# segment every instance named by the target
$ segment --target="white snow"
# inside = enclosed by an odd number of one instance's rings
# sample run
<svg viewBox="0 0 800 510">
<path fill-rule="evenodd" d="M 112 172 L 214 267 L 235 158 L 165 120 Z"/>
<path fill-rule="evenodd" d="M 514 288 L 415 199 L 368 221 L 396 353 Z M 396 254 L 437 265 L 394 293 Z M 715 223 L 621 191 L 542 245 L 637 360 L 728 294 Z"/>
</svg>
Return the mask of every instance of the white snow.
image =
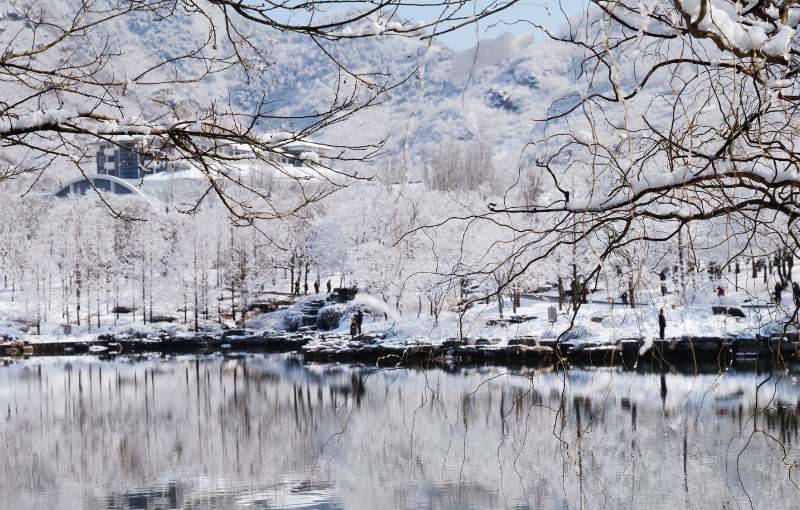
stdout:
<svg viewBox="0 0 800 510">
<path fill-rule="evenodd" d="M 473 47 L 459 52 L 453 56 L 450 73 L 453 78 L 465 76 L 475 69 L 494 64 L 517 54 L 535 42 L 533 36 L 528 32 L 515 36 L 509 32 L 506 32 L 496 38 L 483 40 Z"/>
<path fill-rule="evenodd" d="M 729 50 L 740 53 L 752 52 L 753 50 L 760 51 L 769 56 L 788 59 L 791 43 L 798 31 L 791 25 L 780 26 L 776 34 L 773 26 L 769 24 L 756 25 L 752 22 L 752 18 L 748 18 L 748 24 L 743 23 L 735 12 L 729 12 L 725 10 L 732 7 L 728 4 L 717 2 L 717 6 L 713 5 L 712 0 L 708 0 L 708 8 L 703 19 L 699 20 L 704 0 L 684 0 L 676 3 L 676 7 L 691 18 L 699 30 L 714 35 L 719 43 Z"/>
<path fill-rule="evenodd" d="M 58 110 L 46 110 L 19 116 L 16 120 L 8 117 L 9 126 L 0 128 L 0 134 L 4 134 L 16 130 L 22 130 L 34 128 L 54 123 L 61 124 L 78 118 L 78 111 L 70 110 L 56 109 Z"/>
<path fill-rule="evenodd" d="M 287 132 L 278 132 L 280 133 L 268 134 L 263 136 L 262 138 L 266 144 L 267 143 L 276 144 L 291 139 L 295 136 L 291 133 Z"/>
<path fill-rule="evenodd" d="M 307 162 L 311 163 L 320 164 L 320 158 L 319 154 L 313 151 L 309 151 L 300 153 L 300 159 Z"/>
<path fill-rule="evenodd" d="M 594 144 L 595 142 L 594 135 L 589 131 L 582 130 L 575 133 L 575 138 L 580 142 L 587 144 Z"/>
</svg>

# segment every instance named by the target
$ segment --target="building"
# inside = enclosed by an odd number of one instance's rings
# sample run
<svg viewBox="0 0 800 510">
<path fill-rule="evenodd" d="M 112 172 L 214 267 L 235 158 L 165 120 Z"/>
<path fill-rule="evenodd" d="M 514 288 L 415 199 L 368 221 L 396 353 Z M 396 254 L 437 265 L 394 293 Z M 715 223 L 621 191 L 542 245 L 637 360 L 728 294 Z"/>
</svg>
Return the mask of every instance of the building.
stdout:
<svg viewBox="0 0 800 510">
<path fill-rule="evenodd" d="M 209 167 L 203 167 L 193 160 L 183 157 L 172 147 L 161 147 L 145 146 L 142 137 L 119 136 L 109 140 L 100 141 L 93 146 L 95 174 L 80 177 L 65 183 L 50 196 L 63 197 L 76 193 L 83 194 L 92 189 L 91 182 L 98 191 L 119 194 L 139 194 L 151 201 L 155 199 L 169 204 L 179 195 L 184 198 L 196 193 L 203 193 L 208 186 L 208 177 L 205 172 L 224 173 L 242 182 L 255 176 L 295 179 L 313 179 L 324 173 L 325 169 L 320 163 L 320 156 L 329 158 L 332 152 L 331 147 L 305 140 L 277 142 L 274 152 L 270 152 L 268 161 L 258 158 L 252 148 L 245 145 L 229 143 L 220 143 L 211 139 L 195 138 L 195 144 L 199 150 L 218 157 L 208 159 Z M 266 136 L 261 139 L 268 143 L 276 136 Z"/>
</svg>

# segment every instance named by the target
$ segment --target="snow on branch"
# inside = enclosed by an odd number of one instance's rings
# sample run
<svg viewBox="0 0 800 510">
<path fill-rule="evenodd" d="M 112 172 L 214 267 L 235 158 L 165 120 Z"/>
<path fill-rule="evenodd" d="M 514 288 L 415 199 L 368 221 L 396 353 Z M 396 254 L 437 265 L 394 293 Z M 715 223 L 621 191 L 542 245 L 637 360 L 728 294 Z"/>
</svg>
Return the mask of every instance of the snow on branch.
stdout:
<svg viewBox="0 0 800 510">
<path fill-rule="evenodd" d="M 7 126 L 0 126 L 0 136 L 12 136 L 40 131 L 78 131 L 96 135 L 114 135 L 118 134 L 137 135 L 150 135 L 154 129 L 151 125 L 138 119 L 115 119 L 93 115 L 88 113 L 81 113 L 75 110 L 56 109 L 47 110 L 21 115 L 15 118 L 10 116 L 6 117 Z M 98 129 L 86 129 L 77 127 L 77 123 L 84 119 L 103 121 Z"/>
<path fill-rule="evenodd" d="M 749 167 L 734 168 L 726 164 L 722 167 L 709 167 L 699 172 L 693 172 L 689 170 L 659 174 L 644 175 L 641 179 L 631 181 L 629 185 L 613 195 L 595 195 L 588 199 L 570 199 L 564 207 L 564 211 L 575 212 L 606 212 L 635 202 L 646 195 L 680 187 L 692 185 L 705 181 L 733 177 L 755 181 L 773 187 L 793 186 L 800 188 L 800 174 L 797 170 L 773 171 Z"/>
<path fill-rule="evenodd" d="M 721 49 L 742 57 L 757 55 L 773 63 L 785 63 L 789 61 L 791 45 L 798 32 L 797 26 L 800 21 L 800 9 L 788 9 L 783 18 L 765 21 L 752 16 L 746 16 L 735 10 L 733 5 L 717 0 L 717 6 L 712 4 L 712 0 L 675 0 L 675 6 L 687 24 L 690 33 L 693 37 L 711 39 Z M 778 18 L 777 11 L 774 16 Z"/>
</svg>

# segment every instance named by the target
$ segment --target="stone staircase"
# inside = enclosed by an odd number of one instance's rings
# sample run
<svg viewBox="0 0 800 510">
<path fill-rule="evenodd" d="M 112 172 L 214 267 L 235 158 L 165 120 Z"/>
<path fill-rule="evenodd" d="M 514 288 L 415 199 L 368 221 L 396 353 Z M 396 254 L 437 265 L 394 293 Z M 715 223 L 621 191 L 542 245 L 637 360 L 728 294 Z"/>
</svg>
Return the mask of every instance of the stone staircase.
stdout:
<svg viewBox="0 0 800 510">
<path fill-rule="evenodd" d="M 326 305 L 324 296 L 318 299 L 308 300 L 301 309 L 302 317 L 300 325 L 300 330 L 306 331 L 311 330 L 317 330 L 317 322 L 319 311 L 322 308 Z"/>
</svg>

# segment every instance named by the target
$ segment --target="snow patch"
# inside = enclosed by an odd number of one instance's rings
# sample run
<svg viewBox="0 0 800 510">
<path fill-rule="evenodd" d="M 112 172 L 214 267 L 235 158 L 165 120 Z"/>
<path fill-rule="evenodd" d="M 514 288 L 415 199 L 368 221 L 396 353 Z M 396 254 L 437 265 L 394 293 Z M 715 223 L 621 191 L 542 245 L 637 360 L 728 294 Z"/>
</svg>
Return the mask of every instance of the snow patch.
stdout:
<svg viewBox="0 0 800 510">
<path fill-rule="evenodd" d="M 575 134 L 575 138 L 580 142 L 590 145 L 596 143 L 592 132 L 588 131 L 579 131 Z"/>
<path fill-rule="evenodd" d="M 320 164 L 320 158 L 319 154 L 313 151 L 306 152 L 302 152 L 300 155 L 300 160 L 308 162 L 318 164 Z"/>
<path fill-rule="evenodd" d="M 459 52 L 454 55 L 451 66 L 451 77 L 455 78 L 469 75 L 472 70 L 497 63 L 519 53 L 534 42 L 534 37 L 528 32 L 515 36 L 508 31 L 496 38 L 483 40 L 473 47 Z"/>
</svg>

